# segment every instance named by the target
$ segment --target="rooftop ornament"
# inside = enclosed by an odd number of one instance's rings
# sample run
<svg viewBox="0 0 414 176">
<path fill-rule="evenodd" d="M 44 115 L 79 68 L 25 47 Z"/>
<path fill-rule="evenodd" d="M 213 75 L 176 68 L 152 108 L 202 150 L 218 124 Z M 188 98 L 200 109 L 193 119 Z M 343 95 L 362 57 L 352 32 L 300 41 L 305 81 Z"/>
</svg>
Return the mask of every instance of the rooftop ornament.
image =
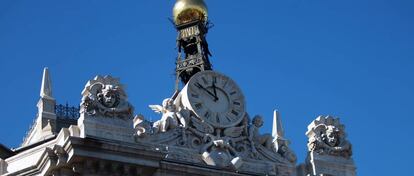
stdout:
<svg viewBox="0 0 414 176">
<path fill-rule="evenodd" d="M 208 18 L 208 11 L 207 6 L 203 0 L 177 0 L 176 4 L 174 5 L 173 12 L 173 16 L 174 22 L 177 26 L 185 24 L 190 22 L 197 21 L 207 22 Z"/>
</svg>

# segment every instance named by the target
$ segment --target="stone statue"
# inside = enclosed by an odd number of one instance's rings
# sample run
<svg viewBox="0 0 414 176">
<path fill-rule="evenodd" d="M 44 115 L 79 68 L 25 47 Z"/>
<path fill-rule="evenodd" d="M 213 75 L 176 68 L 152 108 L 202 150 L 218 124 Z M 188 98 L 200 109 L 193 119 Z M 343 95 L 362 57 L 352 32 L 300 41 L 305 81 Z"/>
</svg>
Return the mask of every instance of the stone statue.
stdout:
<svg viewBox="0 0 414 176">
<path fill-rule="evenodd" d="M 345 139 L 346 135 L 344 131 L 344 126 L 339 123 L 339 119 L 335 119 L 329 116 L 327 117 L 318 117 L 308 128 L 307 134 L 309 138 L 308 147 L 309 151 L 313 151 L 319 154 L 323 154 L 335 156 L 340 156 L 346 158 L 350 158 L 352 155 L 352 147 L 348 140 Z"/>
<path fill-rule="evenodd" d="M 81 113 L 85 113 L 91 116 L 110 117 L 119 118 L 123 119 L 132 118 L 133 111 L 133 107 L 128 103 L 126 95 L 121 84 L 120 84 L 118 79 L 113 78 L 110 76 L 101 77 L 103 76 L 98 76 L 89 81 L 85 87 L 82 93 L 83 96 L 81 104 Z"/>
<path fill-rule="evenodd" d="M 174 95 L 173 98 L 164 99 L 162 105 L 150 105 L 149 107 L 156 112 L 162 114 L 161 119 L 152 124 L 152 128 L 143 116 L 138 116 L 134 119 L 135 137 L 135 142 L 142 142 L 160 144 L 164 144 L 168 146 L 168 157 L 187 162 L 194 162 L 203 163 L 210 166 L 214 166 L 234 170 L 246 170 L 250 172 L 260 170 L 274 176 L 279 167 L 293 166 L 296 161 L 296 157 L 292 150 L 288 148 L 288 141 L 282 142 L 277 142 L 281 145 L 276 149 L 273 136 L 269 134 L 260 134 L 259 130 L 263 125 L 263 118 L 260 116 L 255 116 L 251 122 L 248 114 L 246 113 L 241 121 L 236 124 L 225 127 L 217 127 L 199 117 L 194 111 L 186 109 L 180 100 L 183 97 Z M 293 172 L 292 169 L 287 172 Z M 278 162 L 277 166 L 273 165 Z"/>
<path fill-rule="evenodd" d="M 236 169 L 240 167 L 242 163 L 242 162 L 236 151 L 233 146 L 234 144 L 233 138 L 229 136 L 221 136 L 221 131 L 220 129 L 216 129 L 216 134 L 218 135 L 206 134 L 203 140 L 206 142 L 201 151 L 203 160 L 208 164 L 211 165 L 222 167 L 226 167 L 230 166 L 234 169 Z"/>
<path fill-rule="evenodd" d="M 186 128 L 187 126 L 187 116 L 188 116 L 185 110 L 180 110 L 179 112 L 179 107 L 175 104 L 173 99 L 169 98 L 168 98 L 163 101 L 162 106 L 158 105 L 150 105 L 149 107 L 153 110 L 158 113 L 162 113 L 162 115 L 161 119 L 155 122 L 153 126 L 154 130 L 154 133 L 162 132 L 166 132 L 171 129 L 173 129 L 179 126 Z"/>
<path fill-rule="evenodd" d="M 278 153 L 283 157 L 285 158 L 292 163 L 296 163 L 297 159 L 297 157 L 292 150 L 288 147 L 289 143 L 289 141 L 285 139 L 276 139 L 278 140 L 277 144 L 275 143 L 273 144 L 278 145 L 280 145 L 277 148 L 277 153 Z"/>
<path fill-rule="evenodd" d="M 263 119 L 261 116 L 257 115 L 253 118 L 252 123 L 249 127 L 248 132 L 249 130 L 249 134 L 248 138 L 251 144 L 252 151 L 254 154 L 258 152 L 257 151 L 255 145 L 261 145 L 270 150 L 273 150 L 273 139 L 271 135 L 269 134 L 265 134 L 261 135 L 259 131 L 259 128 L 263 126 Z"/>
</svg>

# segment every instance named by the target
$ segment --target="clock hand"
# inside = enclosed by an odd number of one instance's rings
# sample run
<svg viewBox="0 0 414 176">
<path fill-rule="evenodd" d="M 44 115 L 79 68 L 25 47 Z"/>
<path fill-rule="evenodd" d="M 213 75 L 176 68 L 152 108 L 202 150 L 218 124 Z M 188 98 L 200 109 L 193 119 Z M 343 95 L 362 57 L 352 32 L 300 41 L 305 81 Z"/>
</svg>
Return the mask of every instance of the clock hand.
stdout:
<svg viewBox="0 0 414 176">
<path fill-rule="evenodd" d="M 217 94 L 216 87 L 214 81 L 213 82 L 212 86 L 213 88 L 215 97 L 215 101 L 217 101 L 219 98 L 218 99 Z"/>
<path fill-rule="evenodd" d="M 207 89 L 200 84 L 198 83 L 194 84 L 199 88 L 205 91 L 210 95 L 214 97 L 214 101 L 218 100 L 217 99 L 217 97 Z"/>
</svg>

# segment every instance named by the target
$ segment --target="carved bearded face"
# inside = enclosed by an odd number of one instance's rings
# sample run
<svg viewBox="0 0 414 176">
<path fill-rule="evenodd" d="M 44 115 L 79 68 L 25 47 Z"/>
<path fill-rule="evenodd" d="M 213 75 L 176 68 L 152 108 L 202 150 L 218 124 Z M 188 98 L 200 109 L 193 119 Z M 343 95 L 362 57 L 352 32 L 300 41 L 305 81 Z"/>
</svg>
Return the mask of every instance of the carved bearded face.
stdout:
<svg viewBox="0 0 414 176">
<path fill-rule="evenodd" d="M 330 127 L 328 127 L 324 136 L 324 139 L 325 143 L 332 147 L 334 147 L 338 145 L 339 138 L 338 133 L 334 128 Z"/>
</svg>

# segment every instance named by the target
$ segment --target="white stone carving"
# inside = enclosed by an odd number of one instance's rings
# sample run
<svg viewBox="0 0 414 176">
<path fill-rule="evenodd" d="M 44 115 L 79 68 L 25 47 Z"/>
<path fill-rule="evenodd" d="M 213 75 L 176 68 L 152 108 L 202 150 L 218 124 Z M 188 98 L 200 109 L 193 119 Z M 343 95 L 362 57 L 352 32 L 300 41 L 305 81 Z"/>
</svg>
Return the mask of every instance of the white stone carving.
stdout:
<svg viewBox="0 0 414 176">
<path fill-rule="evenodd" d="M 273 144 L 278 145 L 278 149 L 277 151 L 281 156 L 285 158 L 292 163 L 296 163 L 297 159 L 297 157 L 292 150 L 288 147 L 290 142 L 288 140 L 284 139 L 277 139 L 278 142 Z"/>
<path fill-rule="evenodd" d="M 151 124 L 150 122 L 145 120 L 143 115 L 139 115 L 135 116 L 135 117 L 133 121 L 134 123 L 134 128 L 136 132 L 136 134 L 135 135 L 139 137 L 143 137 L 148 134 L 153 132 L 151 132 L 152 129 Z"/>
<path fill-rule="evenodd" d="M 89 81 L 82 92 L 82 97 L 83 95 L 81 106 L 81 113 L 86 113 L 90 116 L 105 117 L 109 117 L 120 118 L 125 119 L 132 118 L 133 112 L 133 107 L 128 103 L 127 98 L 122 85 L 119 83 L 119 79 L 112 78 L 111 76 L 106 76 L 104 77 L 100 76 L 96 76 L 94 79 Z"/>
<path fill-rule="evenodd" d="M 134 121 L 136 134 L 135 142 L 139 142 L 150 143 L 154 145 L 164 145 L 168 146 L 168 158 L 186 162 L 199 163 L 233 170 L 267 174 L 272 174 L 280 167 L 291 167 L 285 172 L 293 173 L 296 157 L 288 147 L 288 143 L 279 142 L 279 152 L 274 146 L 274 138 L 269 134 L 260 134 L 259 129 L 263 124 L 263 119 L 259 116 L 254 118 L 251 125 L 247 112 L 244 117 L 238 124 L 222 128 L 219 124 L 214 126 L 210 123 L 207 123 L 202 117 L 198 117 L 194 111 L 186 110 L 186 108 L 180 101 L 183 94 L 179 94 L 173 98 L 168 98 L 164 100 L 162 105 L 150 105 L 151 109 L 158 113 L 162 113 L 161 119 L 155 122 L 153 126 L 142 116 L 137 116 Z M 253 166 L 266 169 L 257 171 Z"/>
<path fill-rule="evenodd" d="M 22 146 L 26 146 L 49 138 L 59 132 L 55 130 L 57 116 L 55 113 L 56 100 L 54 98 L 52 94 L 52 84 L 50 76 L 49 69 L 44 67 L 40 93 L 40 98 L 37 105 L 38 109 L 37 119 L 32 125 L 30 130 L 26 136 L 23 141 Z"/>
<path fill-rule="evenodd" d="M 46 66 L 44 69 L 42 81 L 40 93 L 40 97 L 43 98 L 52 99 L 52 100 L 54 99 L 52 95 L 52 86 L 51 79 L 49 74 L 49 70 Z"/>
<path fill-rule="evenodd" d="M 346 135 L 344 129 L 344 125 L 340 124 L 339 118 L 335 118 L 331 116 L 320 116 L 310 124 L 306 133 L 309 139 L 308 144 L 308 149 L 309 151 L 306 164 L 307 164 L 306 168 L 308 169 L 307 173 L 311 175 L 324 175 L 347 176 L 355 176 L 356 174 L 355 170 L 356 170 L 354 163 L 351 157 L 352 155 L 352 147 L 348 140 L 346 139 Z"/>
<path fill-rule="evenodd" d="M 119 79 L 116 79 L 110 76 L 97 76 L 92 80 L 88 81 L 82 93 L 83 98 L 82 99 L 80 114 L 80 118 L 78 120 L 78 125 L 80 129 L 80 137 L 85 137 L 90 136 L 108 139 L 111 139 L 129 142 L 133 142 L 134 140 L 133 115 L 133 108 L 127 100 L 127 96 L 123 89 L 123 85 L 120 84 Z"/>
<path fill-rule="evenodd" d="M 168 98 L 163 101 L 162 106 L 158 105 L 150 105 L 149 107 L 157 113 L 162 113 L 162 115 L 161 119 L 155 122 L 153 126 L 154 128 L 154 133 L 162 132 L 166 132 L 170 129 L 173 129 L 179 126 L 186 128 L 186 122 L 188 117 L 186 117 L 188 114 L 183 108 L 179 109 L 179 108 L 172 98 Z"/>
<path fill-rule="evenodd" d="M 272 145 L 273 147 L 273 139 L 271 135 L 269 134 L 260 134 L 259 129 L 259 128 L 263 126 L 263 118 L 259 115 L 257 115 L 253 118 L 252 123 L 249 127 L 249 135 L 248 139 L 250 140 L 251 145 L 253 154 L 256 155 L 257 153 L 257 151 L 255 145 L 261 145 L 270 150 L 273 150 Z"/>
<path fill-rule="evenodd" d="M 320 116 L 315 120 L 308 126 L 308 130 L 306 134 L 309 138 L 308 147 L 309 151 L 313 151 L 319 154 L 323 154 L 336 156 L 340 156 L 346 158 L 350 158 L 352 155 L 352 146 L 346 138 L 346 134 L 344 130 L 344 125 L 340 124 L 339 120 L 338 118 L 334 118 L 330 116 L 324 117 Z"/>
<path fill-rule="evenodd" d="M 294 153 L 289 147 L 290 142 L 289 140 L 284 138 L 284 132 L 280 115 L 278 111 L 276 110 L 274 111 L 273 126 L 272 134 L 273 138 L 273 143 L 275 151 L 288 160 L 292 163 L 296 163 L 297 159 L 296 155 Z"/>
</svg>

